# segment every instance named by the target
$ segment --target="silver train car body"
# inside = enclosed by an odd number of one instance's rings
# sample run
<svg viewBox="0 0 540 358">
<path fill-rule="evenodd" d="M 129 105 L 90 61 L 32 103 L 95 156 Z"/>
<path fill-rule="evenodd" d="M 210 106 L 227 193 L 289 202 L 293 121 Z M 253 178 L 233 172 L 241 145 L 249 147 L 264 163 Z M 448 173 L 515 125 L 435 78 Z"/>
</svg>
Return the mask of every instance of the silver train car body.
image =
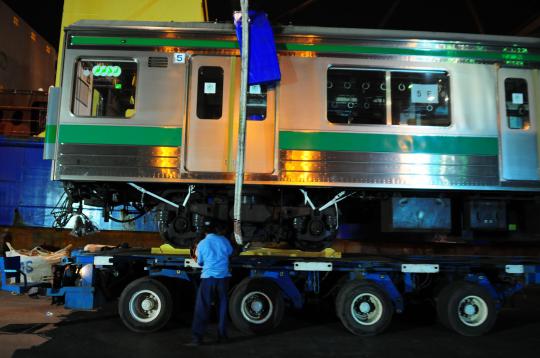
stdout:
<svg viewBox="0 0 540 358">
<path fill-rule="evenodd" d="M 246 163 L 246 183 L 260 187 L 337 188 L 348 190 L 394 191 L 439 192 L 497 193 L 533 196 L 540 190 L 538 115 L 536 105 L 540 103 L 540 39 L 527 38 L 351 29 L 313 28 L 288 26 L 274 29 L 282 78 L 276 85 L 249 87 Z M 205 23 L 163 23 L 82 21 L 66 28 L 61 87 L 56 91 L 57 113 L 48 119 L 47 143 L 54 146 L 52 179 L 75 183 L 146 183 L 154 188 L 171 188 L 173 184 L 233 184 L 236 153 L 240 63 L 238 46 L 232 25 Z"/>
</svg>

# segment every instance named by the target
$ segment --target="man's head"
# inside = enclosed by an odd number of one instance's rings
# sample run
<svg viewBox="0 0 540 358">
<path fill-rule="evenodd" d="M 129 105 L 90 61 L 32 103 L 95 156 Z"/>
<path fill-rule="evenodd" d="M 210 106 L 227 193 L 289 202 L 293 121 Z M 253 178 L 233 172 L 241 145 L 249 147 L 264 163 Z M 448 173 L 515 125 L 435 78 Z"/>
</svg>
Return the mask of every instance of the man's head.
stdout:
<svg viewBox="0 0 540 358">
<path fill-rule="evenodd" d="M 204 222 L 204 233 L 207 234 L 211 233 L 221 235 L 225 235 L 227 231 L 227 227 L 226 223 L 222 221 L 209 218 L 206 218 Z"/>
</svg>

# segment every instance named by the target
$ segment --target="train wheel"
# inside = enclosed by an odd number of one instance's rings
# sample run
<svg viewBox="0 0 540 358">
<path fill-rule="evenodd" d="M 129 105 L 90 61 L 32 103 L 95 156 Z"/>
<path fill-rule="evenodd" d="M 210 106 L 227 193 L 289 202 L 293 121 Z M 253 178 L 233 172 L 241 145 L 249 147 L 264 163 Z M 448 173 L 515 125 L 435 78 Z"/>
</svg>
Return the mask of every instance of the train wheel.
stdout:
<svg viewBox="0 0 540 358">
<path fill-rule="evenodd" d="M 325 241 L 315 242 L 302 240 L 298 240 L 294 242 L 295 246 L 302 251 L 317 252 L 324 250 L 324 249 L 329 247 L 332 245 L 332 241 Z"/>
<path fill-rule="evenodd" d="M 497 313 L 495 301 L 486 289 L 474 283 L 460 281 L 451 284 L 441 291 L 437 305 L 437 309 L 440 321 L 448 327 L 465 336 L 479 336 L 489 332 L 495 323 Z"/>
<path fill-rule="evenodd" d="M 232 294 L 229 304 L 229 310 L 231 318 L 235 326 L 242 332 L 249 334 L 263 333 L 278 327 L 284 315 L 284 303 L 283 296 L 280 289 L 275 283 L 268 279 L 254 278 L 256 279 L 247 278 L 237 285 Z"/>
<path fill-rule="evenodd" d="M 359 282 L 354 284 L 347 284 L 342 287 L 336 299 L 336 304 L 337 314 L 344 326 L 352 333 L 356 335 L 375 335 L 384 331 L 390 324 L 393 314 L 394 309 L 391 301 L 387 294 L 380 288 L 376 284 L 363 282 Z"/>
<path fill-rule="evenodd" d="M 131 282 L 123 291 L 120 297 L 118 309 L 120 317 L 125 325 L 131 330 L 135 332 L 153 332 L 162 328 L 170 319 L 173 309 L 173 303 L 171 295 L 167 288 L 160 282 L 154 279 L 144 277 Z"/>
</svg>

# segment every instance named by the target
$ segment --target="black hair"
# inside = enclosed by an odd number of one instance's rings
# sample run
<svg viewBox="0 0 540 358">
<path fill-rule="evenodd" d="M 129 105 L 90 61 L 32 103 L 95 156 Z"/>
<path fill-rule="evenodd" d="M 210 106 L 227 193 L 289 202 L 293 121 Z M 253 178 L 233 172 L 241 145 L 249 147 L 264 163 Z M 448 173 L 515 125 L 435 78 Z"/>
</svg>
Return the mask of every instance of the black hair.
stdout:
<svg viewBox="0 0 540 358">
<path fill-rule="evenodd" d="M 205 225 L 203 230 L 205 234 L 207 234 L 211 233 L 221 235 L 225 235 L 227 231 L 227 225 L 225 222 L 217 220 L 205 220 Z"/>
</svg>

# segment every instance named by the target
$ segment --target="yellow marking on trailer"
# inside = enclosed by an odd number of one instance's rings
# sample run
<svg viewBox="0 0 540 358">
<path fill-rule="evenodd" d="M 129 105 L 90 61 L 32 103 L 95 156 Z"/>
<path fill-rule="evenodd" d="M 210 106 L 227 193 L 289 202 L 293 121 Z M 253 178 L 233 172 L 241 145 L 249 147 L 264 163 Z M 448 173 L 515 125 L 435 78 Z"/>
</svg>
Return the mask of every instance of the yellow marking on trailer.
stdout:
<svg viewBox="0 0 540 358">
<path fill-rule="evenodd" d="M 190 256 L 190 249 L 180 248 L 176 248 L 169 244 L 164 244 L 159 247 L 157 247 L 151 248 L 151 253 L 154 254 L 165 254 L 186 255 Z"/>
<path fill-rule="evenodd" d="M 285 249 L 263 248 L 248 250 L 241 253 L 240 252 L 240 256 L 280 256 L 289 257 L 318 258 L 322 257 L 327 258 L 341 258 L 343 253 L 336 251 L 331 248 L 327 248 L 319 252 L 310 252 L 306 251 Z"/>
</svg>

